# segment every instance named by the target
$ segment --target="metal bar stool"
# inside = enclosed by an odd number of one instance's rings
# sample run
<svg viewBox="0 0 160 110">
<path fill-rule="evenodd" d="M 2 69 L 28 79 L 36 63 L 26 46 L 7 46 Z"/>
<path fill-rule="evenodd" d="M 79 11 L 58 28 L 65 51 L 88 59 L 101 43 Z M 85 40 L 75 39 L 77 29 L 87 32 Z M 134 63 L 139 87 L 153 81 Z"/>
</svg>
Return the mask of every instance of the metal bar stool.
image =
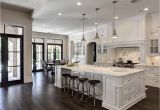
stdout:
<svg viewBox="0 0 160 110">
<path fill-rule="evenodd" d="M 64 92 L 66 92 L 66 88 L 70 88 L 70 84 L 68 83 L 68 79 L 70 75 L 69 73 L 62 74 L 63 77 L 62 81 L 62 85 L 64 89 Z"/>
<path fill-rule="evenodd" d="M 70 85 L 70 88 L 72 92 L 72 97 L 74 93 L 74 91 L 78 90 L 79 89 L 75 86 L 75 82 L 77 78 L 78 80 L 78 75 L 70 75 L 69 77 L 70 79 L 70 83 L 69 81 Z"/>
<path fill-rule="evenodd" d="M 77 86 L 78 90 L 76 96 L 75 97 L 76 99 L 78 95 L 81 94 L 81 102 L 83 100 L 84 94 L 88 92 L 87 84 L 88 78 L 84 77 L 86 76 L 81 77 L 80 74 L 82 73 L 79 73 L 79 78 L 77 79 L 78 81 Z M 80 88 L 80 84 L 81 86 L 81 91 Z M 85 88 L 85 84 L 86 86 L 86 91 Z"/>
<path fill-rule="evenodd" d="M 96 87 L 99 83 L 100 84 L 101 81 L 99 80 L 88 80 L 89 85 L 90 84 L 89 88 L 89 92 L 88 97 L 86 100 L 86 102 L 87 102 L 89 98 L 93 98 L 94 100 L 94 107 L 95 105 L 95 100 L 96 96 L 98 96 L 96 93 Z M 90 91 L 92 87 L 93 91 L 91 95 L 91 91 Z"/>
</svg>

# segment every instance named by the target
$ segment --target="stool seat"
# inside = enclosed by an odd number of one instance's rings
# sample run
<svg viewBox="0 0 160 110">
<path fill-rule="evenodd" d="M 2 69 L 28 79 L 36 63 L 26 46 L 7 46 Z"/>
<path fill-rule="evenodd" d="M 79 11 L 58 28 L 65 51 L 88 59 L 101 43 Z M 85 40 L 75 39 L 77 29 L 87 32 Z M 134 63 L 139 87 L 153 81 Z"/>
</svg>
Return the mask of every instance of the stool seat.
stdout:
<svg viewBox="0 0 160 110">
<path fill-rule="evenodd" d="M 67 73 L 68 74 L 62 74 L 63 77 L 69 77 L 71 75 Z"/>
<path fill-rule="evenodd" d="M 78 78 L 78 81 L 83 83 L 89 79 L 87 78 Z"/>
<path fill-rule="evenodd" d="M 100 80 L 90 80 L 88 81 L 91 85 L 95 85 L 101 82 L 100 81 Z"/>
<path fill-rule="evenodd" d="M 70 77 L 73 81 L 74 80 L 78 78 L 78 76 L 72 75 L 68 77 Z"/>
</svg>

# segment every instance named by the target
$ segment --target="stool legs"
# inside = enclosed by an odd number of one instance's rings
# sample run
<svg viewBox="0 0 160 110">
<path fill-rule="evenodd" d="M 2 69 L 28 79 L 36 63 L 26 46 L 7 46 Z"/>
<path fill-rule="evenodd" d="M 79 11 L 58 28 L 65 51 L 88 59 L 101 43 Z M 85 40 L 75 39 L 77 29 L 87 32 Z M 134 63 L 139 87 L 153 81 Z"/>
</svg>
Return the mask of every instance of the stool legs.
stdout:
<svg viewBox="0 0 160 110">
<path fill-rule="evenodd" d="M 77 94 L 75 95 L 75 99 L 76 99 L 79 93 L 79 87 L 80 83 L 78 81 L 77 86 Z"/>
<path fill-rule="evenodd" d="M 84 92 L 84 83 L 82 83 L 82 90 L 81 101 L 83 100 Z"/>
<path fill-rule="evenodd" d="M 75 86 L 75 80 L 72 80 L 72 95 L 73 97 Z"/>
<path fill-rule="evenodd" d="M 64 83 L 63 81 L 64 85 L 63 83 L 64 89 L 64 94 L 66 91 L 67 86 L 68 87 L 67 81 L 67 77 L 64 78 Z"/>
<path fill-rule="evenodd" d="M 95 99 L 96 96 L 95 85 L 90 85 L 89 88 L 88 98 L 86 100 L 87 103 L 88 99 L 93 98 L 94 102 L 94 106 L 95 106 L 96 98 Z M 93 93 L 91 95 L 90 90 L 91 86 L 93 89 Z"/>
</svg>

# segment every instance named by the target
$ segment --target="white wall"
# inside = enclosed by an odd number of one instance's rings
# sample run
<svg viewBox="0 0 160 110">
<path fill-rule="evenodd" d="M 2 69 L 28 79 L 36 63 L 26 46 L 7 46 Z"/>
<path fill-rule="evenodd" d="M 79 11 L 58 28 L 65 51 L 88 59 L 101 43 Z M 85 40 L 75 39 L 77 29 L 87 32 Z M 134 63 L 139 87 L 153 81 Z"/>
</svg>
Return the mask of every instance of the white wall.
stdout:
<svg viewBox="0 0 160 110">
<path fill-rule="evenodd" d="M 64 35 L 53 34 L 49 33 L 35 32 L 33 32 L 32 35 L 32 37 L 43 38 L 44 38 L 45 45 L 44 49 L 45 47 L 44 51 L 45 49 L 45 59 L 47 62 L 47 38 L 52 39 L 59 39 L 63 40 L 63 58 L 65 59 L 69 59 L 68 56 L 68 49 L 69 51 L 68 46 L 68 36 Z"/>
<path fill-rule="evenodd" d="M 1 14 L 0 21 L 4 24 L 9 24 L 13 25 L 22 26 L 24 27 L 24 80 L 25 84 L 27 82 L 32 82 L 32 64 L 31 62 L 32 56 L 31 52 L 32 48 L 32 23 L 31 14 L 26 12 L 22 12 L 17 10 L 13 10 L 12 8 L 12 10 L 4 8 L 1 7 L 1 12 L 0 10 Z"/>
</svg>

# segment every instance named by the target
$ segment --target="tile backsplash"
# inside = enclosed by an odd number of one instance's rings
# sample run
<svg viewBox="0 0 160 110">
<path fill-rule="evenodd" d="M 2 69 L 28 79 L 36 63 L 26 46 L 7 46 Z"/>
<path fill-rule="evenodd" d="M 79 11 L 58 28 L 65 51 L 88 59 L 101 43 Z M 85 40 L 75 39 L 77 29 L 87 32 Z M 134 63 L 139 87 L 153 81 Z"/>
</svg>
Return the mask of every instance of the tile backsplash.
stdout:
<svg viewBox="0 0 160 110">
<path fill-rule="evenodd" d="M 139 63 L 140 61 L 140 51 L 138 47 L 135 47 L 131 48 L 117 48 L 115 49 L 115 53 L 116 57 L 115 55 L 115 60 L 118 61 L 118 58 L 122 58 L 122 60 L 125 64 L 127 61 L 128 60 L 132 60 L 133 63 Z"/>
<path fill-rule="evenodd" d="M 160 56 L 153 56 L 155 57 L 150 57 L 150 63 L 156 65 L 160 65 Z"/>
</svg>

